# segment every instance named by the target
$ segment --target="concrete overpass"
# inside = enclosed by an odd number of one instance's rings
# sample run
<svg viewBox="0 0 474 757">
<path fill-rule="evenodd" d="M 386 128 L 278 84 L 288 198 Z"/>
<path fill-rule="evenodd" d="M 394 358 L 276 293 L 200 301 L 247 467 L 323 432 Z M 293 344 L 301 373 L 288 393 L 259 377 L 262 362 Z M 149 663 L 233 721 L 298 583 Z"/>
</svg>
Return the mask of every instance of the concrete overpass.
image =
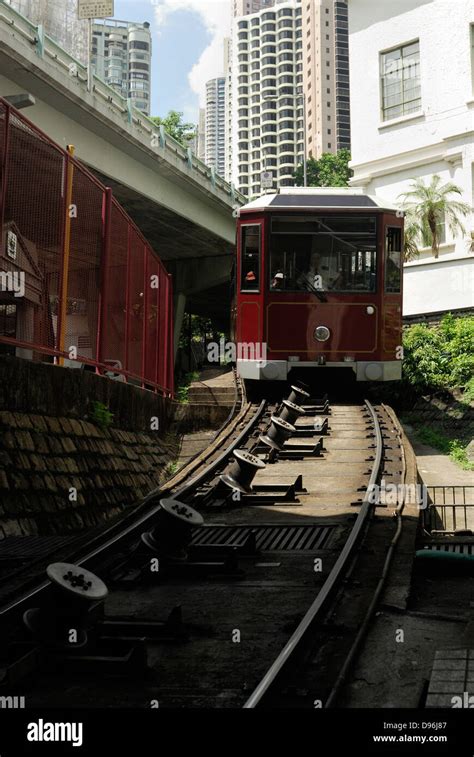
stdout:
<svg viewBox="0 0 474 757">
<path fill-rule="evenodd" d="M 112 187 L 116 196 L 153 246 L 173 276 L 176 296 L 176 326 L 179 331 L 184 310 L 200 314 L 214 314 L 226 317 L 228 305 L 228 283 L 235 238 L 235 220 L 232 209 L 244 203 L 245 198 L 188 150 L 183 147 L 101 80 L 95 77 L 93 91 L 87 92 L 87 70 L 46 35 L 4 2 L 0 0 L 0 95 L 5 96 L 27 92 L 34 96 L 36 103 L 25 113 L 31 121 L 61 146 L 74 145 L 76 154 L 103 182 Z"/>
</svg>

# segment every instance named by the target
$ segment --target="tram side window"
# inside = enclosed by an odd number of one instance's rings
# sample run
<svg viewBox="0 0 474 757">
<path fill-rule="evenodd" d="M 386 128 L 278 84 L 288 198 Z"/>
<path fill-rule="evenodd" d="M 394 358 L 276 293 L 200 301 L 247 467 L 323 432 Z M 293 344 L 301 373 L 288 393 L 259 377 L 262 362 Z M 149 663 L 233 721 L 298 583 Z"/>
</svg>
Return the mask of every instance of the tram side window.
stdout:
<svg viewBox="0 0 474 757">
<path fill-rule="evenodd" d="M 249 226 L 243 226 L 241 230 L 241 291 L 259 291 L 260 285 L 260 225 L 251 225 Z"/>
<path fill-rule="evenodd" d="M 402 253 L 401 251 L 402 241 L 402 230 L 398 227 L 388 227 L 386 231 L 385 252 L 385 291 L 388 293 L 399 293 L 401 290 Z"/>
</svg>

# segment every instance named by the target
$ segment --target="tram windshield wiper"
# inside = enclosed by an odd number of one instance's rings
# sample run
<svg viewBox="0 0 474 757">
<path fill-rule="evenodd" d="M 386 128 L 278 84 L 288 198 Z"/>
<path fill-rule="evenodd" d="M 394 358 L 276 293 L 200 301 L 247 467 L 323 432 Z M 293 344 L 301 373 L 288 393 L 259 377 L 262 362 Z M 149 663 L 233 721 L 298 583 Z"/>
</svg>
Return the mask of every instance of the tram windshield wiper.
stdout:
<svg viewBox="0 0 474 757">
<path fill-rule="evenodd" d="M 318 299 L 322 302 L 327 302 L 327 298 L 323 291 L 316 288 L 305 274 L 297 270 L 296 271 L 297 276 L 303 277 L 304 283 L 307 287 L 309 291 L 316 295 Z"/>
</svg>

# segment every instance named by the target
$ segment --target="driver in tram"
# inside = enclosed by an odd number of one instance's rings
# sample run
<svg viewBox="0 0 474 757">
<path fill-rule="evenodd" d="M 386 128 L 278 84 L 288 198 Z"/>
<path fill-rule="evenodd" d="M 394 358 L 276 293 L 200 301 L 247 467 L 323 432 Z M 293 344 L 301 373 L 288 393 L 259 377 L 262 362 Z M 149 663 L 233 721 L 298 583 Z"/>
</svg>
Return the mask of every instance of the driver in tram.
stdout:
<svg viewBox="0 0 474 757">
<path fill-rule="evenodd" d="M 300 286 L 306 283 L 313 289 L 324 291 L 335 289 L 342 283 L 342 273 L 340 272 L 331 279 L 327 273 L 327 266 L 322 263 L 321 255 L 317 252 L 312 252 L 309 267 L 306 273 L 300 276 L 298 283 Z"/>
<path fill-rule="evenodd" d="M 320 254 L 314 251 L 311 255 L 309 267 L 305 273 L 301 274 L 298 280 L 298 285 L 300 286 L 309 285 L 312 289 L 323 290 L 328 289 L 326 277 L 322 274 L 321 258 Z"/>
</svg>

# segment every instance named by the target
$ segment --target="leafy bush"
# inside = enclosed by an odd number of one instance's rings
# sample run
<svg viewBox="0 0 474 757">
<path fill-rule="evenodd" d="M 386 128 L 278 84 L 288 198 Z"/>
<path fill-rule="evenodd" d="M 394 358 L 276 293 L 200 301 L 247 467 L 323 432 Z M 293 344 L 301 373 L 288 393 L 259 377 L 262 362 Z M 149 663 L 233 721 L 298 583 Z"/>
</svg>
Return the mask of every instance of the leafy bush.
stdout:
<svg viewBox="0 0 474 757">
<path fill-rule="evenodd" d="M 190 372 L 185 374 L 183 382 L 179 385 L 176 391 L 176 399 L 178 402 L 186 404 L 189 400 L 189 390 L 191 384 L 199 379 L 199 372 Z"/>
<path fill-rule="evenodd" d="M 89 415 L 90 420 L 97 425 L 103 430 L 105 430 L 113 423 L 114 416 L 109 410 L 106 405 L 100 402 L 95 401 L 91 403 L 91 411 Z"/>
<path fill-rule="evenodd" d="M 444 390 L 463 388 L 469 391 L 474 374 L 474 320 L 472 316 L 456 318 L 449 314 L 442 319 L 440 326 L 430 326 L 423 324 L 415 324 L 404 331 L 404 359 L 403 374 L 404 380 L 421 391 Z"/>
</svg>

